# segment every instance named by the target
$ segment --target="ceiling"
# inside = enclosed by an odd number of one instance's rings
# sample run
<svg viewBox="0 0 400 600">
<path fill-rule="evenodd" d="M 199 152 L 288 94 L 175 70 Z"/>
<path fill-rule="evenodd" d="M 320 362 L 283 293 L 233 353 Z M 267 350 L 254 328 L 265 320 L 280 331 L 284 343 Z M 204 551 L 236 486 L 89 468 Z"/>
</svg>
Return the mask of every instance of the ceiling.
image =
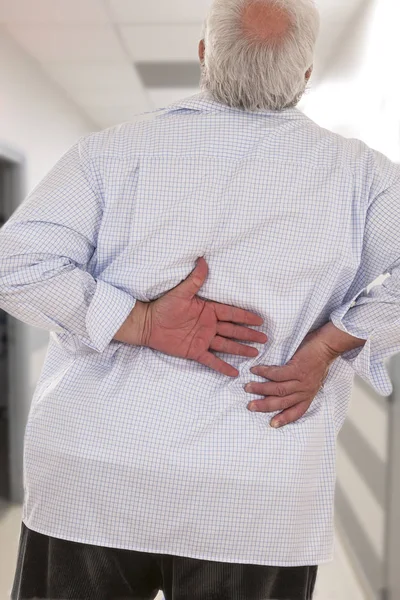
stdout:
<svg viewBox="0 0 400 600">
<path fill-rule="evenodd" d="M 0 0 L 0 25 L 39 63 L 50 78 L 56 82 L 97 127 L 104 128 L 129 120 L 134 120 L 137 114 L 163 107 L 179 99 L 197 92 L 200 73 L 197 56 L 197 48 L 201 35 L 203 21 L 212 0 Z M 317 52 L 315 77 L 320 76 L 356 11 L 369 0 L 317 0 L 322 15 L 322 27 Z"/>
</svg>

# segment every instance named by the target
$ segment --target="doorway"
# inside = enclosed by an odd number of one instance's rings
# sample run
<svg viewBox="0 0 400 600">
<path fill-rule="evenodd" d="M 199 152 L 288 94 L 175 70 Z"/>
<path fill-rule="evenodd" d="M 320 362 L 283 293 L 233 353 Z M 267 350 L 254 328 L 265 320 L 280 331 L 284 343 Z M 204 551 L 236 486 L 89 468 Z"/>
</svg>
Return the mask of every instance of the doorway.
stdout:
<svg viewBox="0 0 400 600">
<path fill-rule="evenodd" d="M 18 403 L 21 399 L 18 390 L 17 364 L 18 365 L 15 340 L 16 336 L 16 320 L 0 308 L 0 502 L 20 502 L 23 485 L 21 474 L 22 449 L 20 448 L 21 430 L 24 426 L 19 417 Z M 0 144 L 0 229 L 16 209 L 21 200 L 23 192 L 23 161 L 19 155 Z"/>
<path fill-rule="evenodd" d="M 8 402 L 9 398 L 9 363 L 8 340 L 8 315 L 4 311 L 0 309 L 0 414 L 0 499 L 5 500 L 10 500 L 10 483 L 9 420 Z M 10 192 L 10 169 L 12 168 L 10 162 L 0 158 L 0 229 L 8 218 L 7 211 L 7 197 Z"/>
</svg>

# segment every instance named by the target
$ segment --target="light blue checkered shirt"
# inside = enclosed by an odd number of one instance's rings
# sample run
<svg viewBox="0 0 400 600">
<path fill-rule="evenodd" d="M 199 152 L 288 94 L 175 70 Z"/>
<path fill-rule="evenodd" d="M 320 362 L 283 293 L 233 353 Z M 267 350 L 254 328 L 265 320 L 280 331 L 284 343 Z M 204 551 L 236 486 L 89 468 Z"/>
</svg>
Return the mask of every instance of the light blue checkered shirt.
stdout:
<svg viewBox="0 0 400 600">
<path fill-rule="evenodd" d="M 214 102 L 205 92 L 171 106 L 152 119 L 122 125 L 83 137 L 67 152 L 0 231 L 0 306 L 18 319 L 51 332 L 47 355 L 33 399 L 25 436 L 23 521 L 29 529 L 62 539 L 110 547 L 235 563 L 292 566 L 320 564 L 332 560 L 336 438 L 346 416 L 355 371 L 383 396 L 393 392 L 385 360 L 400 351 L 400 168 L 357 140 L 348 140 L 319 127 L 297 109 L 249 113 Z M 204 298 L 254 311 L 266 320 L 259 329 L 270 337 L 256 358 L 219 354 L 240 371 L 237 378 L 226 377 L 198 363 L 111 341 L 137 300 L 152 301 L 177 285 L 191 273 L 199 256 L 205 256 L 210 272 L 200 294 Z M 249 373 L 252 365 L 286 365 L 307 334 L 331 320 L 342 330 L 368 340 L 365 346 L 341 356 L 331 367 L 326 383 L 303 418 L 277 431 L 268 425 L 274 414 L 248 412 L 248 401 L 261 397 L 243 391 L 248 381 L 266 381 Z M 393 275 L 367 293 L 366 287 L 386 272 Z"/>
</svg>

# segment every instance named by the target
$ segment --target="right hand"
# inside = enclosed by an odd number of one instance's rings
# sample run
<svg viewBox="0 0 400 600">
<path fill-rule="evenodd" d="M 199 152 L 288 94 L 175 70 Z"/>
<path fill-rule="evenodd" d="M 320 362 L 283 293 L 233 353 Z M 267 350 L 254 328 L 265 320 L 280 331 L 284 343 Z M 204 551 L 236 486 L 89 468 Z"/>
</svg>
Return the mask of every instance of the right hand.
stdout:
<svg viewBox="0 0 400 600">
<path fill-rule="evenodd" d="M 267 342 L 268 338 L 265 334 L 237 324 L 260 326 L 265 320 L 251 312 L 216 302 L 203 300 L 196 295 L 203 285 L 208 273 L 208 266 L 204 258 L 200 257 L 195 268 L 186 280 L 158 299 L 148 304 L 143 333 L 142 345 L 149 347 L 169 355 L 193 360 L 227 376 L 237 377 L 239 373 L 236 369 L 213 354 L 209 350 L 249 357 L 256 357 L 259 353 L 256 348 L 236 342 L 229 338 L 245 341 L 263 343 Z"/>
<path fill-rule="evenodd" d="M 263 398 L 251 402 L 255 412 L 270 413 L 268 412 L 283 411 L 271 420 L 272 427 L 278 427 L 293 423 L 303 417 L 322 388 L 329 373 L 330 366 L 338 356 L 327 347 L 317 330 L 312 332 L 307 335 L 290 361 L 285 366 L 259 366 L 251 368 L 250 372 L 261 377 L 268 379 L 267 383 L 258 383 L 252 382 L 244 387 L 247 392 L 263 396 Z"/>
</svg>

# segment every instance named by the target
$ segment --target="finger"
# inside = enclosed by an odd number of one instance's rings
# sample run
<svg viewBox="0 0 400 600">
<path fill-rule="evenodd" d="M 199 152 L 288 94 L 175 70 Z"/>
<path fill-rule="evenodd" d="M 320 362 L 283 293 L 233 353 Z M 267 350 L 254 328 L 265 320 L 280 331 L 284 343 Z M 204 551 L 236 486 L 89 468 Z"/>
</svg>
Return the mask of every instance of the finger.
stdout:
<svg viewBox="0 0 400 600">
<path fill-rule="evenodd" d="M 225 375 L 232 377 L 237 377 L 239 374 L 238 370 L 214 355 L 210 352 L 205 352 L 202 356 L 197 359 L 197 362 Z"/>
<path fill-rule="evenodd" d="M 282 381 L 295 380 L 300 381 L 297 367 L 294 365 L 288 365 L 282 366 L 260 366 L 251 368 L 250 371 L 252 373 L 266 378 L 272 381 Z"/>
<path fill-rule="evenodd" d="M 311 404 L 308 400 L 307 401 L 300 403 L 293 407 L 292 407 L 278 415 L 271 420 L 271 426 L 276 428 L 284 426 L 297 421 L 306 413 Z"/>
<path fill-rule="evenodd" d="M 231 306 L 214 302 L 213 303 L 217 317 L 219 321 L 225 321 L 246 324 L 250 325 L 259 326 L 265 322 L 263 318 L 249 311 Z"/>
<path fill-rule="evenodd" d="M 251 341 L 261 343 L 265 343 L 268 341 L 268 337 L 264 333 L 238 325 L 232 323 L 224 322 L 217 322 L 217 333 L 222 336 L 228 338 L 233 338 L 238 340 L 247 341 Z"/>
<path fill-rule="evenodd" d="M 201 257 L 197 260 L 195 269 L 191 273 L 185 280 L 174 289 L 174 294 L 180 296 L 187 298 L 190 298 L 197 294 L 203 285 L 207 277 L 208 273 L 208 266 L 204 258 Z"/>
<path fill-rule="evenodd" d="M 261 412 L 265 413 L 269 412 L 282 411 L 291 408 L 291 407 L 304 402 L 310 398 L 304 393 L 297 393 L 291 395 L 284 398 L 272 397 L 265 398 L 251 402 L 250 405 L 255 407 L 254 412 Z"/>
<path fill-rule="evenodd" d="M 246 392 L 259 395 L 273 397 L 271 396 L 283 398 L 290 395 L 294 393 L 299 393 L 305 390 L 298 389 L 301 385 L 300 381 L 295 380 L 285 382 L 267 382 L 269 383 L 252 382 L 248 383 L 244 388 Z"/>
<path fill-rule="evenodd" d="M 250 357 L 254 357 L 258 356 L 259 352 L 256 348 L 238 343 L 223 337 L 217 336 L 212 340 L 210 347 L 212 350 L 230 354 L 235 355 Z"/>
</svg>

